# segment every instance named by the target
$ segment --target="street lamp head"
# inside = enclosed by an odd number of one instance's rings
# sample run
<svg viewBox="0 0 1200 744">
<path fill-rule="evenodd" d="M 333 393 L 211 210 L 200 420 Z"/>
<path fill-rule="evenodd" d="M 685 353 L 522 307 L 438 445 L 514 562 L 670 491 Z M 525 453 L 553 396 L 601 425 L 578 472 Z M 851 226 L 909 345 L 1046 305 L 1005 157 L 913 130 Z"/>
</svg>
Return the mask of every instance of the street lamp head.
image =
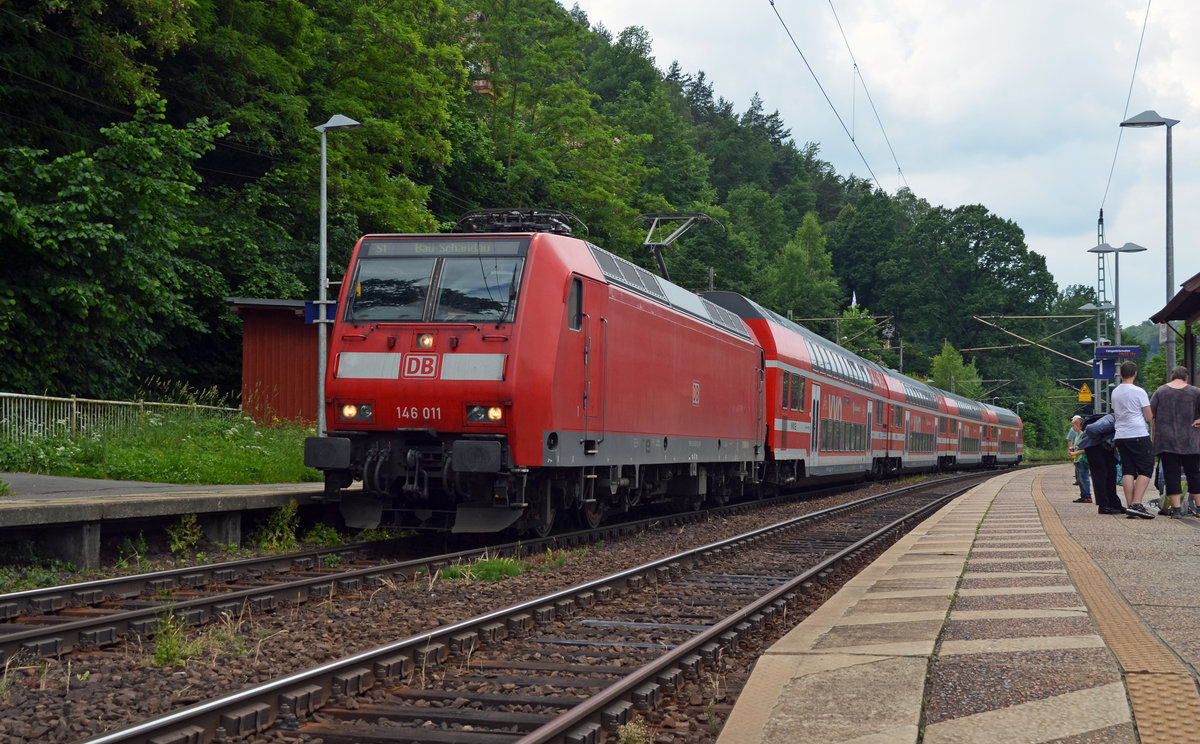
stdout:
<svg viewBox="0 0 1200 744">
<path fill-rule="evenodd" d="M 1109 244 L 1105 242 L 1087 250 L 1089 251 L 1087 252 L 1100 254 L 1107 253 L 1111 253 L 1117 250 Z"/>
<path fill-rule="evenodd" d="M 1127 242 L 1119 248 L 1115 249 L 1116 252 L 1121 253 L 1143 252 L 1147 250 L 1147 248 L 1131 242 Z"/>
<path fill-rule="evenodd" d="M 323 133 L 327 131 L 338 131 L 355 129 L 363 126 L 361 123 L 343 115 L 339 114 L 335 114 L 324 124 L 313 127 L 317 131 Z"/>
<path fill-rule="evenodd" d="M 1086 345 L 1098 343 L 1090 337 L 1085 337 L 1078 342 L 1082 345 Z"/>
<path fill-rule="evenodd" d="M 1163 126 L 1172 127 L 1180 121 L 1160 116 L 1155 110 L 1147 110 L 1125 121 L 1121 122 L 1120 127 L 1133 127 L 1137 128 Z"/>
</svg>

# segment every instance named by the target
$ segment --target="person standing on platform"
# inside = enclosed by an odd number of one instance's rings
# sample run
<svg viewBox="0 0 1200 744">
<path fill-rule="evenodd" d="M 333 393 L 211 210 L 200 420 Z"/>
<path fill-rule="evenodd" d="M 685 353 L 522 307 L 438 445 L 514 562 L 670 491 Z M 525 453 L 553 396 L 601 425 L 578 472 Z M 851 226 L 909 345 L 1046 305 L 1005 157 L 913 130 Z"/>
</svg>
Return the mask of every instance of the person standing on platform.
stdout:
<svg viewBox="0 0 1200 744">
<path fill-rule="evenodd" d="M 1154 519 L 1154 514 L 1146 509 L 1142 502 L 1146 490 L 1154 473 L 1154 453 L 1150 435 L 1149 426 L 1153 419 L 1149 398 L 1144 389 L 1134 383 L 1139 370 L 1135 362 L 1125 361 L 1120 366 L 1121 383 L 1112 391 L 1111 401 L 1115 422 L 1115 443 L 1120 456 L 1122 471 L 1122 482 L 1127 502 L 1126 511 L 1130 518 Z"/>
<path fill-rule="evenodd" d="M 1073 502 L 1077 503 L 1092 503 L 1091 491 L 1089 481 L 1088 458 L 1084 450 L 1077 447 L 1077 440 L 1082 434 L 1083 416 L 1075 415 L 1071 421 L 1071 427 L 1067 434 L 1067 444 L 1068 454 L 1071 458 L 1074 465 L 1075 480 L 1080 490 L 1080 497 Z"/>
<path fill-rule="evenodd" d="M 1116 492 L 1117 474 L 1117 461 L 1113 446 L 1112 437 L 1115 430 L 1114 418 L 1112 414 L 1097 414 L 1086 419 L 1081 433 L 1075 443 L 1076 449 L 1082 449 L 1086 453 L 1092 488 L 1099 514 L 1126 514 L 1125 510 Z"/>
<path fill-rule="evenodd" d="M 1186 476 L 1190 496 L 1194 507 L 1200 499 L 1200 388 L 1188 384 L 1188 370 L 1180 365 L 1171 370 L 1171 380 L 1156 390 L 1150 401 L 1154 424 L 1154 449 L 1158 454 L 1163 473 L 1166 493 L 1172 507 L 1172 517 L 1178 518 L 1185 515 L 1181 502 L 1182 491 L 1181 472 Z"/>
</svg>

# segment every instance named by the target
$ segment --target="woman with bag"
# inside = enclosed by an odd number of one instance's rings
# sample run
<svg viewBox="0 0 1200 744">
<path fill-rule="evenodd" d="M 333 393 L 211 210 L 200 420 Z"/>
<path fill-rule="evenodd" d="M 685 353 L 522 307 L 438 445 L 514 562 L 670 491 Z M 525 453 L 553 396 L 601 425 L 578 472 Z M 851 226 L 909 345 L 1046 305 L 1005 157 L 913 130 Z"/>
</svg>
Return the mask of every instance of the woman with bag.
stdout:
<svg viewBox="0 0 1200 744">
<path fill-rule="evenodd" d="M 1172 517 L 1179 518 L 1186 515 L 1181 503 L 1182 490 L 1181 471 L 1186 477 L 1193 508 L 1200 497 L 1200 388 L 1188 384 L 1188 372 L 1185 367 L 1177 366 L 1172 369 L 1170 381 L 1156 390 L 1149 403 L 1154 417 L 1154 443 L 1162 468 L 1166 494 L 1172 508 Z"/>
</svg>

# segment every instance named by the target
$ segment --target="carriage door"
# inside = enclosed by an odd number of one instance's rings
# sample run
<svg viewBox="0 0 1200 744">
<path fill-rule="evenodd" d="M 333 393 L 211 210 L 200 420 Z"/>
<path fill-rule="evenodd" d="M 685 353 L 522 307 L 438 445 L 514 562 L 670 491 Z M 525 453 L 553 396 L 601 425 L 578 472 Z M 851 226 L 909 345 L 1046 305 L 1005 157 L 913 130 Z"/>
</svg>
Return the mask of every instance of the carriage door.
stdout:
<svg viewBox="0 0 1200 744">
<path fill-rule="evenodd" d="M 577 277 L 573 279 L 572 292 L 578 286 L 582 295 L 578 304 L 584 340 L 583 359 L 583 372 L 584 454 L 594 454 L 603 440 L 606 421 L 605 410 L 608 323 L 605 311 L 607 295 L 605 285 Z"/>
<path fill-rule="evenodd" d="M 818 464 L 821 438 L 821 418 L 820 393 L 821 385 L 814 383 L 812 387 L 811 410 L 811 431 L 808 461 L 805 468 L 810 470 Z"/>
<path fill-rule="evenodd" d="M 872 439 L 874 430 L 874 411 L 875 401 L 868 400 L 866 410 L 867 417 L 866 432 L 866 440 L 863 452 L 868 453 L 868 464 L 870 464 L 870 457 L 873 453 L 874 448 Z"/>
</svg>

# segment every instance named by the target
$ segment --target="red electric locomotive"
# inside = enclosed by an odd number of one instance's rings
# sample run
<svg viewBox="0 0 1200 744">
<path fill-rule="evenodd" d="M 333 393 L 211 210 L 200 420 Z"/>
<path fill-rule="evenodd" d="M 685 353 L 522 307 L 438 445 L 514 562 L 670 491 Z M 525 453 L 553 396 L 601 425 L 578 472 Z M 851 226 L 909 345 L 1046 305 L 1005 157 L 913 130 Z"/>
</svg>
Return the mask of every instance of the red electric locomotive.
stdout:
<svg viewBox="0 0 1200 744">
<path fill-rule="evenodd" d="M 756 463 L 763 459 L 762 354 L 737 316 L 571 234 L 563 214 L 540 211 L 485 210 L 465 216 L 454 233 L 431 235 L 366 235 L 357 244 L 340 291 L 325 388 L 328 436 L 307 439 L 304 462 L 325 472 L 327 494 L 338 497 L 348 526 L 388 525 L 479 532 L 499 531 L 510 526 L 539 535 L 550 532 L 559 514 L 571 514 L 584 524 L 597 525 L 607 512 L 627 509 L 645 501 L 672 500 L 689 504 L 735 497 L 756 480 Z M 360 479 L 363 490 L 341 490 Z"/>
</svg>

